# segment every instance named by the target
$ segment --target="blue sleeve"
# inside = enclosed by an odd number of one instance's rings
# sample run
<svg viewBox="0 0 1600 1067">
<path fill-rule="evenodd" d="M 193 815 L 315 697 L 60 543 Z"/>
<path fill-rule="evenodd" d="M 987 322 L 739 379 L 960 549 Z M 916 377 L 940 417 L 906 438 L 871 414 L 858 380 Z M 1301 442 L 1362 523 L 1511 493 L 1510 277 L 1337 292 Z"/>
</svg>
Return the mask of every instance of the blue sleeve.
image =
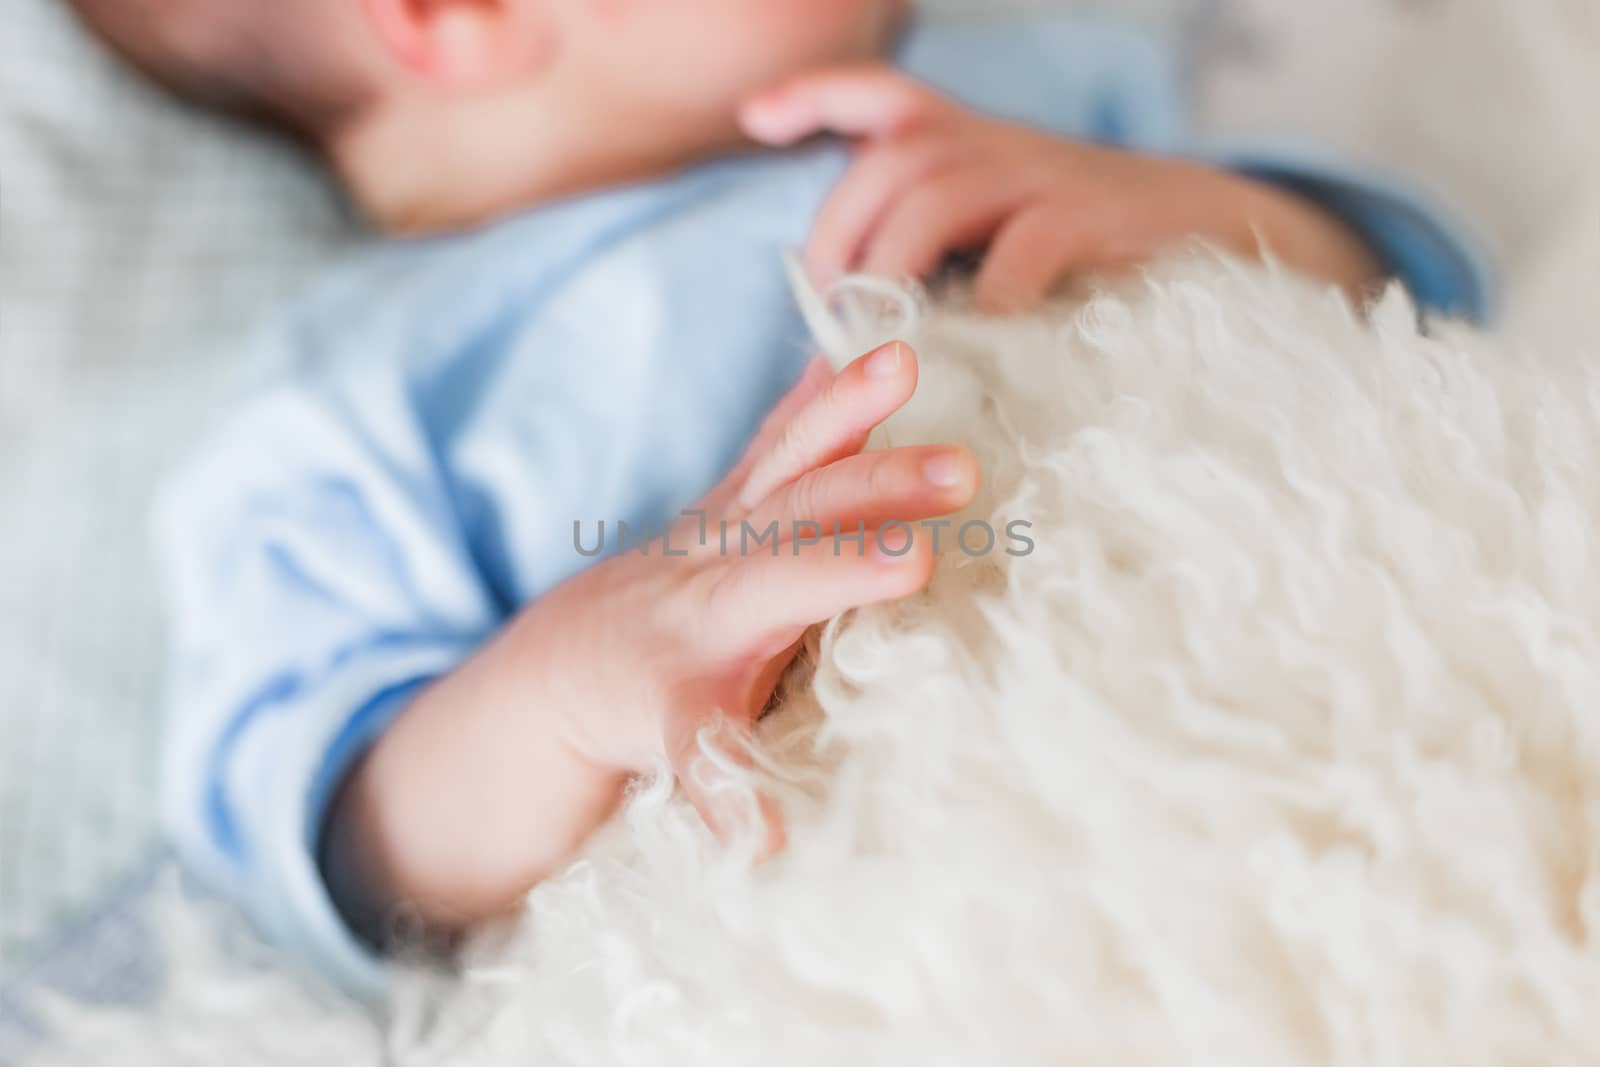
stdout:
<svg viewBox="0 0 1600 1067">
<path fill-rule="evenodd" d="M 176 646 L 165 804 L 171 832 L 189 867 L 225 896 L 241 903 L 269 937 L 349 988 L 376 992 L 384 970 L 340 915 L 370 931 L 367 914 L 339 888 L 337 856 L 319 871 L 318 848 L 329 804 L 351 765 L 426 683 L 449 672 L 499 630 L 510 614 L 591 564 L 574 542 L 574 521 L 659 524 L 716 482 L 805 361 L 774 238 L 803 213 L 792 198 L 816 176 L 775 155 L 771 160 L 578 199 L 456 237 L 388 245 L 318 283 L 245 358 L 279 368 L 283 377 L 248 394 L 162 494 L 157 529 Z M 618 287 L 630 294 L 619 314 Z"/>
<path fill-rule="evenodd" d="M 350 763 L 426 681 L 450 670 L 493 631 L 501 616 L 473 565 L 427 434 L 412 415 L 399 371 L 376 360 L 313 380 L 301 379 L 260 390 L 210 438 L 196 458 L 167 485 L 158 504 L 156 537 L 172 601 L 175 654 L 164 802 L 168 825 L 181 856 L 202 881 L 241 905 L 269 939 L 304 958 L 341 985 L 367 996 L 381 991 L 384 971 L 378 959 L 346 929 L 314 859 L 325 810 Z"/>
<path fill-rule="evenodd" d="M 1401 281 L 1424 309 L 1485 324 L 1493 317 L 1496 285 L 1483 244 L 1466 222 L 1437 198 L 1398 179 L 1357 170 L 1315 150 L 1256 151 L 1224 154 L 1220 160 L 1236 172 L 1277 186 L 1317 204 L 1361 234 L 1391 276 Z"/>
</svg>

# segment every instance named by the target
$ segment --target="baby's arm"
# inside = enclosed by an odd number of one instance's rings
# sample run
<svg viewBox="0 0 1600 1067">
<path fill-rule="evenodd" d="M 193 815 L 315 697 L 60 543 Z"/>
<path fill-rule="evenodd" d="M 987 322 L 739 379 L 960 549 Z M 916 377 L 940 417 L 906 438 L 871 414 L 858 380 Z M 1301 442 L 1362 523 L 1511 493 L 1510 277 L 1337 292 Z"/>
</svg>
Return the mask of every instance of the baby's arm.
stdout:
<svg viewBox="0 0 1600 1067">
<path fill-rule="evenodd" d="M 748 133 L 767 144 L 786 144 L 822 130 L 859 138 L 860 154 L 817 218 L 808 250 L 809 267 L 824 278 L 847 270 L 920 277 L 951 253 L 982 246 L 988 249 L 974 284 L 979 305 L 993 311 L 1026 309 L 1068 275 L 1136 264 L 1188 239 L 1200 239 L 1241 256 L 1269 254 L 1292 270 L 1335 283 L 1362 298 L 1391 271 L 1400 275 L 1420 298 L 1440 308 L 1481 314 L 1485 298 L 1476 264 L 1399 194 L 1331 172 L 1324 161 L 1244 161 L 1237 170 L 1061 137 L 972 112 L 890 69 L 870 67 L 808 75 L 749 102 L 743 117 Z"/>
<path fill-rule="evenodd" d="M 701 758 L 701 732 L 723 722 L 736 738 L 751 728 L 807 627 L 857 605 L 903 596 L 924 585 L 933 565 L 927 545 L 917 542 L 901 557 L 878 553 L 872 531 L 891 520 L 912 522 L 961 509 L 975 493 L 977 473 L 971 454 L 957 447 L 912 447 L 860 454 L 868 431 L 909 399 L 917 381 L 915 356 L 894 342 L 833 375 L 818 361 L 768 421 L 742 464 L 697 507 L 705 516 L 690 515 L 645 554 L 629 552 L 595 566 L 535 601 L 463 666 L 423 689 L 356 767 L 333 810 L 324 864 L 340 908 L 371 936 L 381 934 L 382 917 L 403 904 L 433 929 L 456 929 L 509 909 L 536 883 L 559 868 L 614 806 L 628 777 L 668 765 L 714 830 L 727 834 L 741 816 L 714 793 L 716 763 Z M 741 520 L 760 532 L 776 521 L 782 547 L 739 551 Z M 866 544 L 816 533 L 856 529 L 867 528 Z M 768 810 L 766 848 L 777 847 L 781 830 Z M 731 523 L 730 547 L 723 552 L 718 528 Z"/>
</svg>

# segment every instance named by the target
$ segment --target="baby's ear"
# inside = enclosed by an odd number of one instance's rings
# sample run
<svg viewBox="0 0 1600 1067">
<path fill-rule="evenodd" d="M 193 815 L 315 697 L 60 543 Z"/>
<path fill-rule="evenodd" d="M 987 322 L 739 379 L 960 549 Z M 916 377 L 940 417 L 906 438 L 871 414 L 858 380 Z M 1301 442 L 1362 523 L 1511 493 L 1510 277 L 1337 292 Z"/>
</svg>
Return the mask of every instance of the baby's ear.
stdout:
<svg viewBox="0 0 1600 1067">
<path fill-rule="evenodd" d="M 360 0 L 377 38 L 401 65 L 424 78 L 446 86 L 473 87 L 524 80 L 543 71 L 555 49 L 556 23 L 548 14 L 548 0 Z"/>
</svg>

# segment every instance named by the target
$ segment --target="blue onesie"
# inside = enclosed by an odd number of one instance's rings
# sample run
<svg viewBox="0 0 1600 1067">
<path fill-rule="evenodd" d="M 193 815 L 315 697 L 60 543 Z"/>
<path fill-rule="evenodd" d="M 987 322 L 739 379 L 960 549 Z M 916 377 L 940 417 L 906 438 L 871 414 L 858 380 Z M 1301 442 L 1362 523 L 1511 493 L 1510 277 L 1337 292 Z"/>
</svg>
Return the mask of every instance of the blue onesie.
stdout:
<svg viewBox="0 0 1600 1067">
<path fill-rule="evenodd" d="M 257 337 L 255 354 L 280 372 L 226 418 L 162 493 L 157 532 L 175 614 L 174 715 L 164 807 L 180 853 L 201 878 L 240 902 L 268 934 L 357 992 L 381 990 L 383 965 L 340 921 L 315 859 L 328 802 L 349 767 L 422 685 L 458 665 L 524 605 L 590 563 L 573 545 L 574 520 L 660 524 L 720 479 L 812 351 L 786 282 L 779 250 L 802 245 L 818 208 L 848 162 L 843 146 L 824 144 L 709 164 L 676 177 L 566 200 L 464 235 L 384 245 L 317 286 Z M 1214 159 L 1313 197 L 1357 226 L 1425 305 L 1477 317 L 1486 311 L 1486 275 L 1432 204 L 1301 149 L 1233 154 L 1210 153 L 1187 136 L 1179 67 L 1169 46 L 1128 30 L 1055 18 L 1015 23 L 927 23 L 909 32 L 898 56 L 903 68 L 979 109 L 1068 135 Z"/>
</svg>

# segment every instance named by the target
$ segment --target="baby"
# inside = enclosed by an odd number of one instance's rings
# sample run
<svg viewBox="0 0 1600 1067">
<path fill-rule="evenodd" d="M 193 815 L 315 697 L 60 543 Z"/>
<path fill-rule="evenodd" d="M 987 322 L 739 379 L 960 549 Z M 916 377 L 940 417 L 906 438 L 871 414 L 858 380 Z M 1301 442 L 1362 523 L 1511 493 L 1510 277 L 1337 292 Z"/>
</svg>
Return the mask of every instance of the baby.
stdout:
<svg viewBox="0 0 1600 1067">
<path fill-rule="evenodd" d="M 804 244 L 807 269 L 821 281 L 851 270 L 913 278 L 978 249 L 974 298 L 995 312 L 1028 308 L 1065 277 L 1136 262 L 1195 236 L 1360 291 L 1393 274 L 1436 310 L 1482 314 L 1484 276 L 1440 215 L 1416 197 L 1307 151 L 1204 154 L 1186 136 L 1177 63 L 1165 45 L 1127 29 L 1057 17 L 1001 22 L 919 22 L 892 0 L 75 0 L 87 23 L 143 70 L 180 94 L 273 124 L 313 147 L 388 241 L 324 280 L 259 335 L 255 355 L 280 373 L 227 418 L 163 496 L 158 532 L 175 600 L 175 720 L 166 808 L 181 853 L 204 878 L 241 902 L 269 933 L 357 991 L 382 989 L 382 952 L 397 908 L 446 935 L 505 912 L 573 855 L 635 776 L 670 767 L 715 831 L 743 825 L 717 789 L 716 747 L 737 753 L 808 626 L 853 607 L 912 594 L 929 579 L 935 549 L 928 538 L 884 535 L 965 507 L 980 478 L 972 455 L 959 445 L 862 452 L 867 433 L 913 394 L 915 354 L 891 343 L 836 374 L 809 360 L 779 251 Z M 646 548 L 590 558 L 600 522 L 656 532 Z M 765 849 L 782 844 L 777 811 L 752 822 Z"/>
</svg>

